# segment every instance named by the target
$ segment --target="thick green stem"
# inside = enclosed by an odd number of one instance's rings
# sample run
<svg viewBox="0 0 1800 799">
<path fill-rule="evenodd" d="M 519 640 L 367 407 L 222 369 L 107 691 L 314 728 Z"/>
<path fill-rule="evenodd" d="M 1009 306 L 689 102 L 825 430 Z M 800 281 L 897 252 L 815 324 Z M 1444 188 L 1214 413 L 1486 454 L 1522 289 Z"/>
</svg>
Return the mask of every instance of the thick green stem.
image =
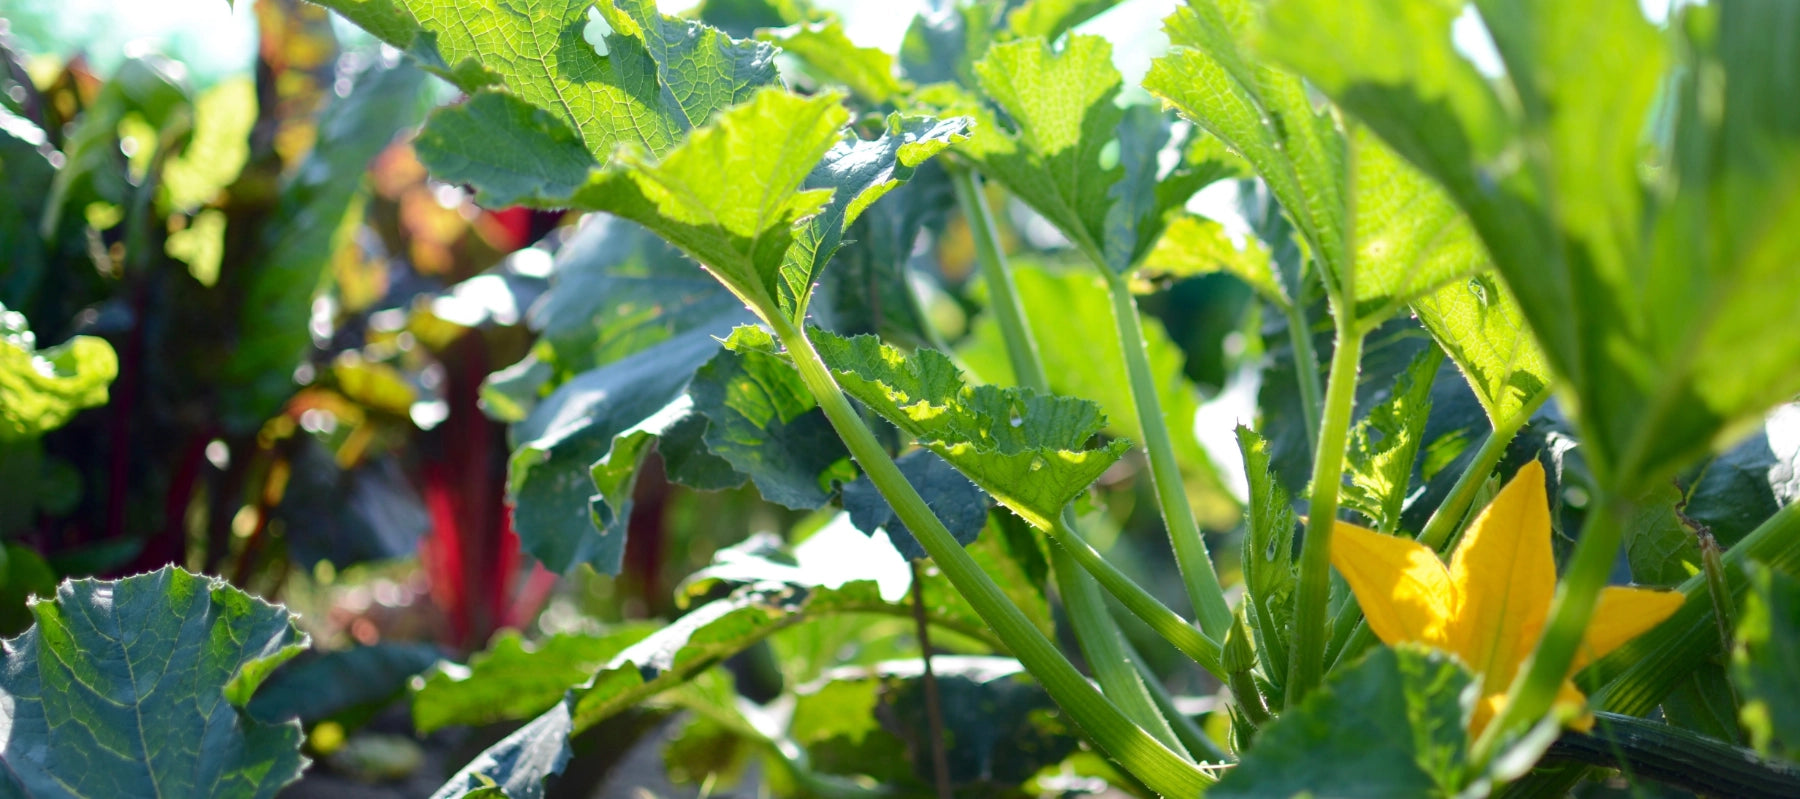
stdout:
<svg viewBox="0 0 1800 799">
<path fill-rule="evenodd" d="M 1220 663 L 1220 646 L 1125 575 L 1073 529 L 1066 517 L 1050 531 L 1060 552 L 1065 552 L 1096 578 L 1126 609 L 1215 677 L 1224 680 L 1227 676 Z"/>
<path fill-rule="evenodd" d="M 1065 549 L 1053 546 L 1051 554 L 1052 567 L 1075 638 L 1104 694 L 1130 719 L 1171 749 L 1180 752 L 1183 748 L 1166 719 L 1160 714 L 1135 661 L 1135 655 L 1127 653 L 1124 639 L 1093 579 L 1082 571 Z"/>
<path fill-rule="evenodd" d="M 1549 710 L 1570 668 L 1618 552 L 1623 524 L 1633 509 L 1617 498 L 1598 501 L 1586 524 L 1556 592 L 1544 632 L 1534 652 L 1512 684 L 1505 707 L 1476 742 L 1472 754 L 1474 763 L 1484 763 L 1495 754 L 1500 743 L 1511 733 L 1537 721 Z"/>
<path fill-rule="evenodd" d="M 1320 682 L 1327 639 L 1327 618 L 1330 580 L 1330 540 L 1338 509 L 1346 445 L 1354 403 L 1363 336 L 1351 323 L 1340 320 L 1328 379 L 1320 433 L 1314 459 L 1309 516 L 1301 551 L 1298 587 L 1287 684 L 1284 699 L 1287 707 L 1294 707 Z"/>
<path fill-rule="evenodd" d="M 1291 344 L 1294 352 L 1294 366 L 1303 410 L 1302 417 L 1307 441 L 1317 441 L 1321 411 L 1321 389 L 1317 356 L 1313 345 L 1310 325 L 1304 308 L 1297 299 L 1283 310 L 1287 318 Z"/>
<path fill-rule="evenodd" d="M 1154 696 L 1147 683 L 1132 664 L 1139 660 L 1122 636 L 1092 578 L 1076 567 L 1076 563 L 1109 581 L 1108 590 L 1156 601 L 1078 538 L 1053 551 L 1056 577 L 1076 638 L 1105 694 L 1135 721 L 1175 749 L 1180 746 L 1167 720 L 1157 711 Z M 989 311 L 994 314 L 1002 333 L 1015 377 L 1022 387 L 1050 394 L 1048 377 L 1009 268 L 999 244 L 989 209 L 973 173 L 956 169 L 951 180 L 976 244 L 977 262 L 990 293 Z M 1199 643 L 1184 639 L 1175 645 L 1187 652 L 1190 647 L 1204 656 L 1206 643 L 1196 630 L 1163 607 L 1179 628 L 1200 639 Z M 1065 508 L 1061 527 L 1072 531 L 1072 514 Z"/>
<path fill-rule="evenodd" d="M 778 315 L 769 320 L 790 354 L 803 381 L 854 458 L 952 584 L 1057 703 L 1100 749 L 1155 791 L 1171 796 L 1195 797 L 1216 780 L 1133 723 L 1093 687 L 960 546 L 910 484 L 853 407 L 810 342 L 795 325 Z"/>
<path fill-rule="evenodd" d="M 1124 277 L 1107 266 L 1097 253 L 1088 254 L 1105 277 L 1126 366 L 1130 391 L 1135 405 L 1149 459 L 1151 477 L 1179 569 L 1202 630 L 1214 641 L 1222 640 L 1230 628 L 1232 616 L 1196 520 L 1188 501 L 1148 356 L 1137 307 Z"/>
<path fill-rule="evenodd" d="M 1036 342 L 1028 323 L 1011 271 L 1007 267 L 990 211 L 973 173 L 964 169 L 952 169 L 952 182 L 959 204 L 970 227 L 976 251 L 976 260 L 990 295 L 988 311 L 993 314 L 1001 330 L 1015 378 L 1021 386 L 1048 394 L 1049 383 Z"/>
</svg>

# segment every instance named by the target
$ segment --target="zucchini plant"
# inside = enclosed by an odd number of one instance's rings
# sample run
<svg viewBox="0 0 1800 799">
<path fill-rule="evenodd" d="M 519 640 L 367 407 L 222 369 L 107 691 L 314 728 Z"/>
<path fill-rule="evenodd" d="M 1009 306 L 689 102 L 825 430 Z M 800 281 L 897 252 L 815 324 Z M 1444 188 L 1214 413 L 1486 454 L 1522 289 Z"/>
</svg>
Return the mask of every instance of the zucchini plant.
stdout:
<svg viewBox="0 0 1800 799">
<path fill-rule="evenodd" d="M 539 797 L 575 755 L 571 739 L 631 710 L 688 711 L 668 758 L 690 774 L 736 774 L 751 756 L 782 795 L 1051 795 L 1107 784 L 1143 796 L 1558 794 L 1609 769 L 1707 794 L 1780 796 L 1796 792 L 1799 524 L 1792 506 L 1800 337 L 1785 320 L 1800 308 L 1800 116 L 1784 98 L 1800 83 L 1800 11 L 1754 0 L 1681 7 L 1654 24 L 1629 0 L 1446 3 L 1439 0 L 1189 0 L 1163 22 L 1169 46 L 1129 88 L 1106 40 L 1081 28 L 1112 3 L 1044 0 L 936 5 L 913 21 L 897 55 L 853 44 L 840 20 L 800 3 L 704 3 L 694 19 L 665 15 L 649 0 L 430 3 L 414 0 L 322 1 L 461 92 L 422 124 L 414 146 L 435 179 L 472 188 L 480 204 L 587 212 L 539 314 L 533 354 L 483 387 L 489 413 L 513 425 L 507 491 L 522 549 L 552 572 L 620 572 L 640 478 L 654 454 L 668 483 L 702 491 L 751 486 L 767 502 L 812 514 L 792 531 L 726 548 L 677 591 L 695 606 L 665 628 L 515 639 L 419 679 L 411 696 L 416 726 L 524 722 L 449 778 L 437 796 Z M 195 577 L 168 570 L 112 585 L 69 583 L 4 655 L 13 710 L 3 783 L 32 795 L 92 795 L 67 770 L 109 746 L 71 695 L 135 707 L 151 698 L 86 678 L 100 641 L 56 631 L 195 599 Z M 1209 432 L 1163 316 L 1183 282 L 1218 278 L 1243 289 L 1251 347 L 1239 374 L 1263 387 L 1233 436 Z M 126 642 L 184 675 L 184 691 L 241 705 L 295 640 L 266 607 L 216 585 L 208 602 L 258 619 L 257 658 L 230 659 L 212 634 L 197 667 L 182 636 Z M 209 732 L 237 748 L 213 792 L 258 796 L 297 772 L 293 729 L 234 714 L 213 700 Z M 1177 578 L 1165 591 L 1099 535 L 1096 489 L 1136 476 Z M 947 331 L 930 277 L 910 268 L 915 242 L 957 233 L 973 261 L 975 332 Z M 720 664 L 767 647 L 788 683 L 778 700 L 751 701 Z M 1499 57 L 1478 67 L 1451 32 L 1474 22 Z M 1169 661 L 1211 697 L 1200 713 L 1166 684 Z M 156 767 L 108 776 L 127 793 L 175 779 Z M 1195 197 L 1215 184 L 1236 190 L 1233 218 Z M 911 629 L 911 648 L 873 641 L 869 628 Z"/>
</svg>

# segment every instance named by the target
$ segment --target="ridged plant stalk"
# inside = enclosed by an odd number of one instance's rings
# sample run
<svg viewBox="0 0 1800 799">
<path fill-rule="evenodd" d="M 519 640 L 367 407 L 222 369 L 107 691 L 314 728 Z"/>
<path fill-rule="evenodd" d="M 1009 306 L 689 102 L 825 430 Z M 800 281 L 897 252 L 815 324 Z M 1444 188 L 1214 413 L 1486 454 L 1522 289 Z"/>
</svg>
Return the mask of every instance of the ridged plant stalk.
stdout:
<svg viewBox="0 0 1800 799">
<path fill-rule="evenodd" d="M 1058 534 L 1051 555 L 1055 578 L 1077 640 L 1104 692 L 1128 715 L 1172 748 L 1182 745 L 1158 708 L 1147 682 L 1155 676 L 1140 674 L 1140 658 L 1130 651 L 1095 582 L 1082 568 L 1113 578 L 1107 588 L 1116 594 L 1134 589 L 1145 597 L 1149 596 L 1080 541 L 1079 548 Z M 989 291 L 989 309 L 999 324 L 1016 380 L 1021 387 L 1050 394 L 1049 380 L 1011 273 L 1004 258 L 990 212 L 973 173 L 960 168 L 953 173 L 953 186 L 974 238 L 978 265 Z M 1060 528 L 1071 529 L 1072 516 L 1065 508 Z M 1179 626 L 1192 631 L 1183 621 Z"/>
<path fill-rule="evenodd" d="M 1168 532 L 1177 565 L 1202 630 L 1212 641 L 1223 641 L 1230 630 L 1232 615 L 1192 509 L 1189 504 L 1149 360 L 1138 311 L 1126 277 L 1109 267 L 1099 252 L 1087 247 L 1087 254 L 1104 277 L 1125 362 L 1129 388 L 1137 412 L 1158 504 Z"/>
<path fill-rule="evenodd" d="M 1132 721 L 1085 679 L 1046 636 L 1034 626 L 953 537 L 898 468 L 835 381 L 828 367 L 796 324 L 778 313 L 765 316 L 791 357 L 802 380 L 858 464 L 951 583 L 1054 700 L 1101 750 L 1153 790 L 1168 796 L 1197 796 L 1216 779 Z"/>
<path fill-rule="evenodd" d="M 1354 401 L 1364 335 L 1346 316 L 1352 312 L 1347 308 L 1334 308 L 1337 336 L 1326 387 L 1320 430 L 1314 458 L 1308 520 L 1301 549 L 1294 621 L 1284 699 L 1287 707 L 1295 707 L 1322 678 L 1328 629 L 1326 624 L 1330 581 L 1330 539 L 1338 508 L 1347 438 L 1354 409 Z"/>
</svg>

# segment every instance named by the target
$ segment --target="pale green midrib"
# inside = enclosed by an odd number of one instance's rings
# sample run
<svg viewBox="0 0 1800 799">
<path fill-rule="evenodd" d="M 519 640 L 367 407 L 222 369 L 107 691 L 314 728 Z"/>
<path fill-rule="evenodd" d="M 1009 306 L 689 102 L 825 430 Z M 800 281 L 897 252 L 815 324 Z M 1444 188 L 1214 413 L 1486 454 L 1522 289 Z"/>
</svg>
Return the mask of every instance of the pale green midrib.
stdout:
<svg viewBox="0 0 1800 799">
<path fill-rule="evenodd" d="M 795 325 L 778 315 L 769 321 L 789 350 L 803 380 L 858 462 L 948 579 L 1006 643 L 1020 661 L 1054 699 L 1103 751 L 1156 791 L 1171 796 L 1199 796 L 1215 779 L 1177 754 L 1126 718 L 1093 687 L 1007 597 L 950 535 L 861 420 L 810 343 Z"/>
</svg>

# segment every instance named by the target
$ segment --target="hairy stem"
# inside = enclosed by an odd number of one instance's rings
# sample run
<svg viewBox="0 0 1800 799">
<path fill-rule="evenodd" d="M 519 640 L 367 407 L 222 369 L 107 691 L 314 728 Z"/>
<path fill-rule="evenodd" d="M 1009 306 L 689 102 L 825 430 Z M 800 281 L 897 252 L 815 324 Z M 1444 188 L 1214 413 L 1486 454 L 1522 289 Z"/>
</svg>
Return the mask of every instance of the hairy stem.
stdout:
<svg viewBox="0 0 1800 799">
<path fill-rule="evenodd" d="M 1115 594 L 1134 591 L 1146 599 L 1148 595 L 1082 542 L 1080 552 L 1069 546 L 1053 547 L 1054 573 L 1077 640 L 1105 694 L 1120 706 L 1121 710 L 1172 748 L 1181 746 L 1167 720 L 1158 712 L 1149 685 L 1133 664 L 1139 661 L 1122 636 L 1094 582 L 1077 564 L 1111 582 L 1107 589 Z M 989 289 L 989 309 L 1000 326 L 1017 383 L 1036 392 L 1050 393 L 1050 385 L 1011 272 L 999 244 L 992 217 L 973 172 L 963 170 L 953 172 L 953 186 L 976 243 L 977 262 Z M 1065 508 L 1061 528 L 1072 529 L 1073 514 Z M 1199 633 L 1176 616 L 1177 626 L 1198 637 Z"/>
<path fill-rule="evenodd" d="M 1187 496 L 1176 460 L 1172 438 L 1166 423 L 1148 356 L 1137 308 L 1124 277 L 1110 268 L 1095 252 L 1088 255 L 1105 277 L 1127 372 L 1129 386 L 1140 423 L 1157 500 L 1169 534 L 1178 567 L 1202 629 L 1211 640 L 1222 640 L 1231 626 L 1231 614 Z"/>
<path fill-rule="evenodd" d="M 1065 549 L 1053 547 L 1050 556 L 1053 571 L 1075 638 L 1104 694 L 1130 719 L 1171 749 L 1179 752 L 1183 749 L 1173 730 L 1159 712 L 1136 662 L 1135 653 L 1127 654 L 1125 642 L 1094 580 L 1084 573 Z"/>
<path fill-rule="evenodd" d="M 1330 540 L 1337 513 L 1347 438 L 1352 417 L 1363 336 L 1351 323 L 1340 319 L 1328 380 L 1320 432 L 1314 458 L 1309 516 L 1301 551 L 1295 615 L 1285 699 L 1286 707 L 1294 707 L 1319 683 L 1323 672 L 1330 579 Z"/>
<path fill-rule="evenodd" d="M 956 541 L 901 472 L 849 402 L 807 337 L 791 322 L 777 314 L 768 319 L 791 356 L 801 378 L 857 462 L 947 578 L 1048 693 L 1099 748 L 1152 789 L 1170 796 L 1196 796 L 1216 779 L 1136 725 L 1088 683 L 1047 637 L 1040 632 Z"/>
<path fill-rule="evenodd" d="M 1001 249 L 991 213 L 974 174 L 966 169 L 952 169 L 952 180 L 957 200 L 970 227 L 976 251 L 976 260 L 989 292 L 990 302 L 987 310 L 994 315 L 1002 333 L 1011 367 L 1020 386 L 1049 394 L 1049 383 L 1035 339 L 1029 326 L 1013 277 Z"/>
<path fill-rule="evenodd" d="M 1321 411 L 1321 389 L 1317 356 L 1313 345 L 1310 325 L 1304 308 L 1297 299 L 1284 309 L 1291 343 L 1294 353 L 1294 364 L 1303 412 L 1304 430 L 1308 441 L 1317 441 Z"/>
<path fill-rule="evenodd" d="M 1220 645 L 1159 601 L 1112 564 L 1077 532 L 1065 517 L 1050 531 L 1058 552 L 1065 552 L 1084 568 L 1129 611 L 1165 639 L 1215 677 L 1223 680 L 1227 677 L 1220 663 Z"/>
</svg>

